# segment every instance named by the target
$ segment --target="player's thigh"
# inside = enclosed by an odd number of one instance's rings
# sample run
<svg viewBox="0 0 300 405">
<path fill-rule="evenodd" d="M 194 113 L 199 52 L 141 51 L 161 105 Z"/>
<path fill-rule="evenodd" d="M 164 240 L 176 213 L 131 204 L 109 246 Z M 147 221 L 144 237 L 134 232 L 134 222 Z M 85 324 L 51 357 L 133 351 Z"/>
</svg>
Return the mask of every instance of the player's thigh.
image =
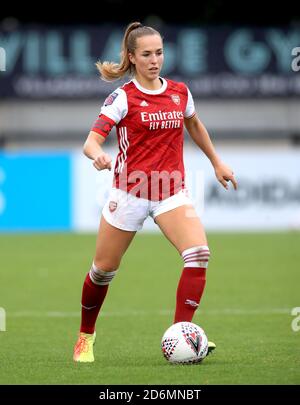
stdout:
<svg viewBox="0 0 300 405">
<path fill-rule="evenodd" d="M 197 246 L 207 245 L 207 240 L 204 228 L 193 206 L 187 205 L 183 205 L 176 208 L 156 216 L 155 221 L 158 225 L 163 233 L 167 238 L 176 248 L 180 254 L 186 249 Z"/>
<path fill-rule="evenodd" d="M 96 251 L 94 260 L 95 266 L 105 271 L 110 271 L 114 270 L 118 268 L 121 261 L 122 257 L 126 251 L 130 244 L 136 233 L 135 231 L 125 231 L 117 228 L 109 224 L 102 215 L 99 227 L 96 244 Z"/>
</svg>

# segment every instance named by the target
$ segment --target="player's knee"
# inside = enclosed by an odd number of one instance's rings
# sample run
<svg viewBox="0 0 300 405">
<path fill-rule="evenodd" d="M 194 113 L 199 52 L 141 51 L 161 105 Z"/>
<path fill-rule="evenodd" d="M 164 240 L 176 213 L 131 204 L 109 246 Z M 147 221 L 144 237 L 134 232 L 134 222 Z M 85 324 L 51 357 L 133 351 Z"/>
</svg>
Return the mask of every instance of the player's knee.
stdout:
<svg viewBox="0 0 300 405">
<path fill-rule="evenodd" d="M 103 285 L 108 285 L 112 280 L 116 274 L 118 269 L 114 268 L 114 269 L 108 266 L 101 267 L 99 266 L 94 262 L 93 261 L 89 274 L 90 278 L 94 284 Z"/>
<path fill-rule="evenodd" d="M 207 268 L 210 257 L 210 251 L 208 245 L 203 245 L 205 246 L 197 246 L 184 250 L 181 254 L 182 257 L 184 262 L 184 267 L 196 267 Z"/>
<path fill-rule="evenodd" d="M 119 268 L 120 262 L 121 261 L 113 258 L 99 258 L 95 257 L 93 262 L 96 267 L 97 268 L 107 272 L 115 271 Z"/>
</svg>

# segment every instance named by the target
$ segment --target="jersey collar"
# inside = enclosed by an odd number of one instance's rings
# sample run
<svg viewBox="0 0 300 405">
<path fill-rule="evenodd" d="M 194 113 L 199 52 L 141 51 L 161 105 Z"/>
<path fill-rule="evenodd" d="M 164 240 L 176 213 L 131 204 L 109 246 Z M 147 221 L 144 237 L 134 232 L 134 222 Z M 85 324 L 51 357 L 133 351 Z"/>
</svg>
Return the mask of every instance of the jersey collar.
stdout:
<svg viewBox="0 0 300 405">
<path fill-rule="evenodd" d="M 156 90 L 150 90 L 145 88 L 141 86 L 135 78 L 133 79 L 132 80 L 132 81 L 137 88 L 139 90 L 144 93 L 154 95 L 160 94 L 164 92 L 166 90 L 167 86 L 167 82 L 164 78 L 160 77 L 160 80 L 161 78 L 163 84 L 162 84 L 161 88 L 160 88 Z"/>
</svg>

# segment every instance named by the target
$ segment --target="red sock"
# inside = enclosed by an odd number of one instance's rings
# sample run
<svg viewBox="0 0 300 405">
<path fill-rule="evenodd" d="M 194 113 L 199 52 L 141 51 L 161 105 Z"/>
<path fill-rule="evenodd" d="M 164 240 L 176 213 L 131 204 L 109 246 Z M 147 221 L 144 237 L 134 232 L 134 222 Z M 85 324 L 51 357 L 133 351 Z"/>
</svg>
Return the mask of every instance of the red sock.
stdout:
<svg viewBox="0 0 300 405">
<path fill-rule="evenodd" d="M 205 287 L 206 281 L 206 268 L 192 267 L 185 267 L 182 272 L 182 274 L 178 285 L 176 299 L 176 309 L 175 314 L 174 323 L 178 322 L 185 321 L 191 322 L 194 314 L 199 304 Z"/>
<path fill-rule="evenodd" d="M 103 285 L 94 284 L 91 279 L 88 272 L 83 285 L 82 295 L 82 299 L 81 304 L 82 304 L 81 317 L 81 321 L 80 332 L 82 332 L 90 334 L 94 333 L 96 321 L 101 307 L 104 301 L 108 288 L 109 284 Z"/>
</svg>

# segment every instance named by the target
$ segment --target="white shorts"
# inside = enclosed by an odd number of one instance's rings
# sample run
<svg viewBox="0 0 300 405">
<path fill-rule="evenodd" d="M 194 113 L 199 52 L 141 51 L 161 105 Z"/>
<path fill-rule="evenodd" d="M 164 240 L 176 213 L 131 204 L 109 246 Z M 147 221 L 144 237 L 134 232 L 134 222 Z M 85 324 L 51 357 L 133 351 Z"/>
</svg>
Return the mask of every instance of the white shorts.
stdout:
<svg viewBox="0 0 300 405">
<path fill-rule="evenodd" d="M 183 189 L 174 195 L 161 201 L 152 201 L 137 197 L 120 189 L 112 188 L 108 199 L 103 208 L 102 213 L 106 221 L 110 224 L 120 229 L 128 231 L 137 231 L 142 229 L 145 219 L 150 215 L 155 220 L 156 216 L 183 205 L 192 205 L 192 202 L 187 194 L 187 190 Z"/>
</svg>

